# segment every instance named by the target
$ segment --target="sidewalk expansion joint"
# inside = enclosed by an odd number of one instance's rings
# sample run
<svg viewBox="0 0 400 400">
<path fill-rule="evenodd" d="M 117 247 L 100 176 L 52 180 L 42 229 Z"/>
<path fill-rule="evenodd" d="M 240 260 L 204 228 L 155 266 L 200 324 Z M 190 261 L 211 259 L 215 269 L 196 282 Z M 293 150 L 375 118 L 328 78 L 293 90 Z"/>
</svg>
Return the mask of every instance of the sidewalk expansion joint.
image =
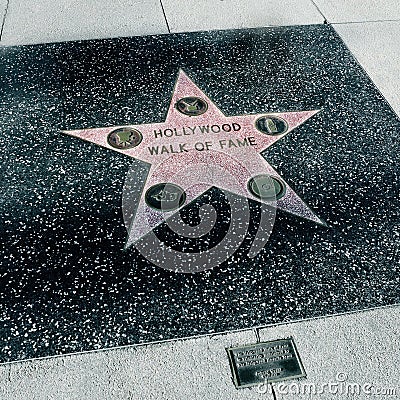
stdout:
<svg viewBox="0 0 400 400">
<path fill-rule="evenodd" d="M 162 2 L 162 0 L 160 0 L 160 3 L 162 10 L 164 16 L 168 31 L 168 33 L 171 33 L 170 27 L 168 22 L 164 6 Z"/>
<path fill-rule="evenodd" d="M 10 0 L 7 0 L 6 8 L 5 9 L 2 23 L 0 33 L 0 43 L 3 35 L 3 33 L 4 27 L 6 18 L 8 13 L 8 11 Z"/>
</svg>

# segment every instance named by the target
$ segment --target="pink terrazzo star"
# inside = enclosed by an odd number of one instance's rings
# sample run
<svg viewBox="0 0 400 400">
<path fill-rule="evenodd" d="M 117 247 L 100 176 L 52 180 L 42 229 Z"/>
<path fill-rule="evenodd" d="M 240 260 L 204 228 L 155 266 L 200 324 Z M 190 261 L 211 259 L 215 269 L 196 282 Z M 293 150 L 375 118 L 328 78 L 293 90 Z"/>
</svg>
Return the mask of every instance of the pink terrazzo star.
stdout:
<svg viewBox="0 0 400 400">
<path fill-rule="evenodd" d="M 128 246 L 134 243 L 178 210 L 165 212 L 149 207 L 145 200 L 147 190 L 157 184 L 166 182 L 180 186 L 186 193 L 186 200 L 182 207 L 212 186 L 266 203 L 271 204 L 271 200 L 265 200 L 255 196 L 248 188 L 250 178 L 260 175 L 268 175 L 275 178 L 285 186 L 284 194 L 273 203 L 278 208 L 320 224 L 324 224 L 278 174 L 260 153 L 320 111 L 319 110 L 232 116 L 225 116 L 218 108 L 192 81 L 184 72 L 180 70 L 165 122 L 139 125 L 127 125 L 123 128 L 132 128 L 141 133 L 141 142 L 134 147 L 119 149 L 109 143 L 109 134 L 122 126 L 66 131 L 65 133 L 143 161 L 151 165 L 142 195 L 129 229 Z M 256 127 L 257 121 L 261 118 L 264 128 Z M 198 115 L 187 115 L 196 112 L 196 104 L 202 113 Z M 186 98 L 200 99 L 197 104 L 195 100 L 181 101 Z M 180 99 L 182 108 L 178 109 L 177 104 Z M 202 109 L 197 105 L 208 105 Z M 181 111 L 186 108 L 187 114 Z"/>
</svg>

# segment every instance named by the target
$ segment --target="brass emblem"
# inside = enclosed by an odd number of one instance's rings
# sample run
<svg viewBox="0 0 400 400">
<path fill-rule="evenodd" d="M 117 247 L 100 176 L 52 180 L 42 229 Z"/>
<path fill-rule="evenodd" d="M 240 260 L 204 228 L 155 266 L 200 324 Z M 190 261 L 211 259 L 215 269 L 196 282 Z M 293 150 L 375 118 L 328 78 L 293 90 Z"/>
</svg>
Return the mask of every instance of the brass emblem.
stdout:
<svg viewBox="0 0 400 400">
<path fill-rule="evenodd" d="M 177 209 L 184 204 L 186 199 L 186 195 L 183 189 L 177 185 L 170 183 L 161 183 L 153 186 L 148 189 L 145 195 L 145 199 L 147 204 L 151 207 L 157 210 L 164 211 L 169 211 Z"/>
<path fill-rule="evenodd" d="M 116 129 L 109 133 L 108 138 L 108 143 L 113 147 L 117 149 L 123 149 L 121 150 L 133 148 L 140 144 L 143 138 L 141 133 L 137 129 L 126 127 Z"/>
<path fill-rule="evenodd" d="M 260 131 L 266 134 L 271 135 L 280 135 L 287 132 L 288 128 L 288 123 L 284 119 L 273 116 L 264 116 L 259 118 L 258 118 L 255 124 L 256 128 Z"/>
<path fill-rule="evenodd" d="M 248 184 L 248 188 L 251 193 L 255 196 L 263 200 L 278 200 L 285 195 L 286 189 L 284 182 L 277 178 L 269 175 L 257 175 L 249 180 Z"/>
<path fill-rule="evenodd" d="M 176 104 L 176 108 L 182 113 L 189 116 L 197 116 L 202 114 L 206 112 L 208 108 L 208 107 L 207 103 L 203 100 L 197 97 L 187 97 L 180 99 Z"/>
</svg>

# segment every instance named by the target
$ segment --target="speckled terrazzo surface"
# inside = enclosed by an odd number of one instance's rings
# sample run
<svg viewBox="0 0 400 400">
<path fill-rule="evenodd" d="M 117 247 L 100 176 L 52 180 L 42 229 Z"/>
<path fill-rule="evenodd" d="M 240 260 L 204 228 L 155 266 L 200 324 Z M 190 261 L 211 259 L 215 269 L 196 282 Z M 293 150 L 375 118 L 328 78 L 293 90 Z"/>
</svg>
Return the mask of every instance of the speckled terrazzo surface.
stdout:
<svg viewBox="0 0 400 400">
<path fill-rule="evenodd" d="M 330 26 L 326 25 L 185 34 L 6 48 L 0 48 L 1 89 L 0 96 L 1 149 L 0 246 L 0 358 L 2 362 L 217 332 L 399 303 L 399 243 L 400 239 L 399 144 L 400 122 Z M 147 262 L 134 247 L 122 250 L 127 234 L 122 217 L 121 198 L 125 176 L 134 163 L 138 182 L 144 182 L 145 166 L 121 154 L 61 134 L 58 130 L 147 123 L 164 120 L 179 67 L 185 70 L 226 115 L 323 109 L 320 113 L 266 150 L 265 158 L 326 224 L 328 228 L 278 210 L 273 232 L 263 251 L 253 260 L 246 256 L 255 226 L 237 253 L 219 267 L 193 275 L 172 273 Z M 221 214 L 217 234 L 223 234 L 229 213 L 222 194 L 216 188 L 206 193 L 184 216 L 196 220 L 195 205 L 210 201 Z M 252 214 L 257 222 L 258 205 L 252 202 Z M 169 234 L 158 228 L 160 237 Z"/>
</svg>

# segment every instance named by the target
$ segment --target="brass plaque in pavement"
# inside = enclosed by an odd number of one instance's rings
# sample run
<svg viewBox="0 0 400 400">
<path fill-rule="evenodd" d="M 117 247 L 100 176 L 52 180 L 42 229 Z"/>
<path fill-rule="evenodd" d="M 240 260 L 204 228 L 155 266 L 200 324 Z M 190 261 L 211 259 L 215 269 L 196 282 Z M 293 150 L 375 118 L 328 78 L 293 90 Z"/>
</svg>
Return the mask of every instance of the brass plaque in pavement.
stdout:
<svg viewBox="0 0 400 400">
<path fill-rule="evenodd" d="M 253 386 L 267 382 L 276 382 L 296 378 L 305 377 L 306 374 L 294 343 L 293 339 L 289 338 L 232 348 L 227 349 L 235 385 L 238 388 Z"/>
</svg>

